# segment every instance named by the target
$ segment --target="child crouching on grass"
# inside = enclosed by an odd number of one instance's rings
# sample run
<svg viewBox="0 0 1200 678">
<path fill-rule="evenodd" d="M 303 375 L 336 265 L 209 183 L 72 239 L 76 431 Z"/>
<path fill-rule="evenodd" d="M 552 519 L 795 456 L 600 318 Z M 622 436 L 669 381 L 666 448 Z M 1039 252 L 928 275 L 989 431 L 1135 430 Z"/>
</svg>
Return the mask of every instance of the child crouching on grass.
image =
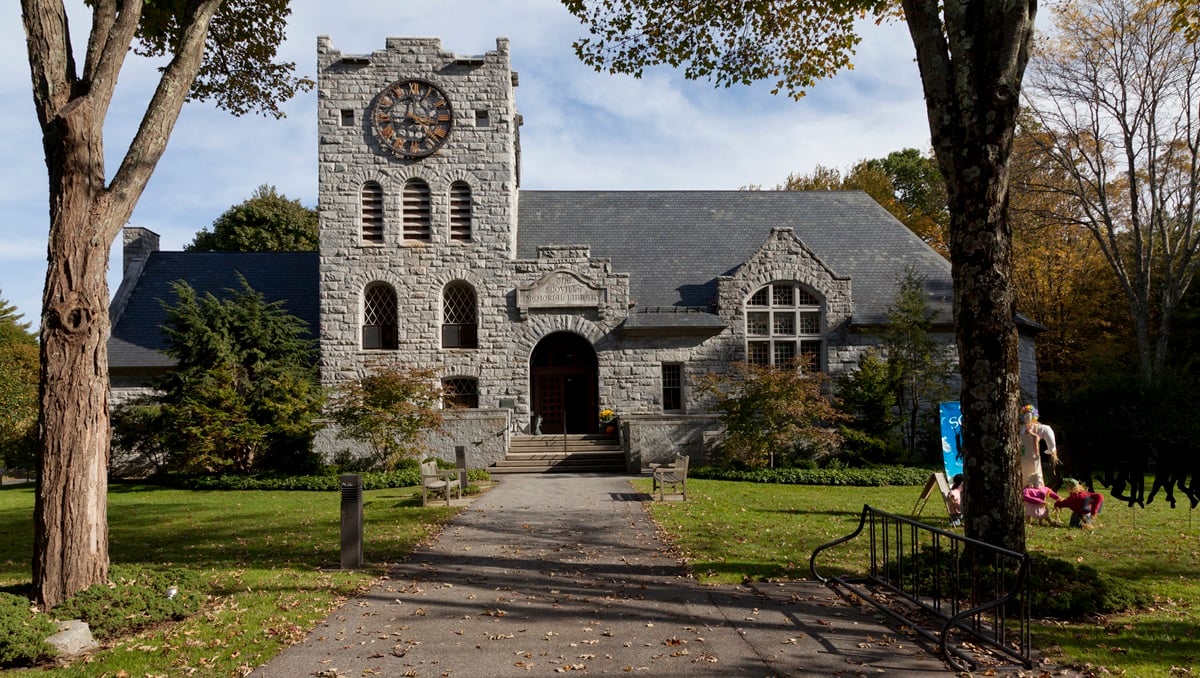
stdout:
<svg viewBox="0 0 1200 678">
<path fill-rule="evenodd" d="M 1089 491 L 1077 480 L 1069 478 L 1063 480 L 1063 488 L 1069 496 L 1054 503 L 1056 508 L 1069 508 L 1072 512 L 1070 523 L 1071 527 L 1093 528 L 1096 524 L 1096 517 L 1100 511 L 1104 498 L 1101 494 Z"/>
<path fill-rule="evenodd" d="M 1057 501 L 1063 499 L 1047 486 L 1040 487 L 1025 487 L 1022 492 L 1022 500 L 1025 512 L 1026 523 L 1031 524 L 1038 522 L 1049 525 L 1057 524 L 1049 515 L 1048 505 L 1051 500 Z"/>
</svg>

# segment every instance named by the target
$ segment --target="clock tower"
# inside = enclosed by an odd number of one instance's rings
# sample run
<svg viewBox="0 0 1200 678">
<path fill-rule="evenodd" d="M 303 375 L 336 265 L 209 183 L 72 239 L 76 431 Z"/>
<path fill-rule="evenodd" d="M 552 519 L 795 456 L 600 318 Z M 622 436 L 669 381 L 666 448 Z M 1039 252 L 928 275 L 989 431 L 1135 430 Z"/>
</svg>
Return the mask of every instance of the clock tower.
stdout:
<svg viewBox="0 0 1200 678">
<path fill-rule="evenodd" d="M 386 49 L 363 55 L 343 54 L 327 36 L 318 38 L 319 203 L 321 246 L 320 326 L 323 383 L 330 386 L 361 375 L 367 365 L 386 360 L 447 370 L 443 336 L 450 319 L 443 317 L 446 286 L 460 282 L 473 293 L 478 315 L 488 313 L 488 299 L 505 298 L 504 280 L 515 256 L 519 145 L 514 89 L 518 77 L 511 71 L 508 39 L 498 38 L 495 51 L 468 56 L 447 52 L 436 38 L 387 38 Z M 478 345 L 479 337 L 452 337 L 453 342 Z"/>
</svg>

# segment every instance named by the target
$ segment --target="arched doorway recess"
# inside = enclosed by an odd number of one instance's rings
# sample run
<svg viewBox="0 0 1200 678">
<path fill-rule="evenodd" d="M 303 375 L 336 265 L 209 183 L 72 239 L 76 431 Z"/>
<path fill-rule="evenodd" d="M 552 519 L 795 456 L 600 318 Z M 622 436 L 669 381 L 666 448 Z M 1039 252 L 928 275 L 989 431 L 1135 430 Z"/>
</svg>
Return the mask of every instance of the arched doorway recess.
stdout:
<svg viewBox="0 0 1200 678">
<path fill-rule="evenodd" d="M 598 395 L 598 362 L 595 350 L 585 338 L 570 332 L 561 331 L 549 334 L 536 345 L 530 357 L 530 390 L 533 415 L 542 417 L 541 432 L 548 434 L 578 434 L 595 433 L 597 429 Z"/>
</svg>

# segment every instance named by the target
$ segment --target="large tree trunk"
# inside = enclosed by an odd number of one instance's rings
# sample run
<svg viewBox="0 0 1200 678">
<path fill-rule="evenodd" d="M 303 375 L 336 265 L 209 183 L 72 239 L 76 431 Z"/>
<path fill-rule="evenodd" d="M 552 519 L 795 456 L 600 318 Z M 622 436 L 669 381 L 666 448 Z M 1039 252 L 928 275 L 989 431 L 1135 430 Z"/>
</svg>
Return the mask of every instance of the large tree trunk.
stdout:
<svg viewBox="0 0 1200 678">
<path fill-rule="evenodd" d="M 950 214 L 950 250 L 955 292 L 954 310 L 962 380 L 964 468 L 964 511 L 968 536 L 1002 547 L 1024 552 L 1025 535 L 1019 496 L 1020 480 L 1017 433 L 1019 384 L 1018 337 L 1015 321 L 1011 232 L 1007 221 L 1008 163 L 1014 133 L 1021 81 L 1028 59 L 1037 1 L 987 2 L 963 0 L 903 0 L 905 15 L 915 47 L 925 95 L 935 156 L 947 183 Z"/>
<path fill-rule="evenodd" d="M 35 107 L 41 127 L 49 181 L 50 225 L 46 284 L 43 298 L 38 469 L 33 574 L 35 598 L 47 610 L 75 593 L 106 580 L 108 567 L 107 474 L 110 440 L 106 341 L 109 333 L 107 270 L 110 245 L 131 214 L 163 151 L 201 62 L 210 20 L 223 0 L 204 0 L 188 4 L 187 14 L 181 15 L 182 36 L 173 59 L 166 67 L 137 132 L 110 184 L 105 183 L 103 125 L 116 81 L 141 19 L 141 0 L 112 0 L 92 2 L 92 26 L 82 75 L 77 74 L 63 3 L 55 0 L 22 0 L 22 17 L 26 33 Z"/>
<path fill-rule="evenodd" d="M 60 212 L 58 222 L 51 229 L 48 270 L 43 301 L 42 331 L 41 414 L 33 570 L 38 602 L 49 609 L 73 593 L 106 580 L 108 568 L 107 473 L 110 440 L 106 340 L 109 332 L 107 274 L 109 240 L 94 238 L 86 224 L 71 226 L 87 218 L 87 211 L 69 207 Z M 81 188 L 72 186 L 73 197 L 64 197 L 64 204 L 86 204 Z"/>
<path fill-rule="evenodd" d="M 91 100 L 82 97 L 65 106 L 43 128 L 43 143 L 49 175 L 50 219 L 48 258 L 41 322 L 41 400 L 33 573 L 38 603 L 51 609 L 71 594 L 108 578 L 107 473 L 110 440 L 106 341 L 109 333 L 107 274 L 110 245 L 120 226 L 108 227 L 101 223 L 108 211 L 96 208 L 105 190 L 101 126 Z"/>
</svg>

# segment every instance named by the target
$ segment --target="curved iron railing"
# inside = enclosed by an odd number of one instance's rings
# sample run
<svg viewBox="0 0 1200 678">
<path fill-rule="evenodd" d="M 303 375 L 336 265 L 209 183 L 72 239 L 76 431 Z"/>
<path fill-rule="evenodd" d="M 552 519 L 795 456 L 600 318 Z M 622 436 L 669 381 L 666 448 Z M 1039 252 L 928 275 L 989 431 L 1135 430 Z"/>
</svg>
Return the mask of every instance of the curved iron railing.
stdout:
<svg viewBox="0 0 1200 678">
<path fill-rule="evenodd" d="M 810 571 L 821 583 L 836 583 L 938 645 L 946 661 L 962 672 L 976 669 L 977 661 L 951 642 L 953 633 L 962 634 L 1022 664 L 1026 668 L 1032 668 L 1029 580 L 1029 556 L 864 505 L 857 528 L 851 533 L 815 548 L 810 558 Z M 863 534 L 865 529 L 869 540 L 869 573 L 861 577 L 825 576 L 817 570 L 817 555 Z M 876 599 L 877 592 L 900 597 L 910 604 L 909 613 Z M 918 610 L 941 621 L 939 625 L 919 618 Z"/>
</svg>

